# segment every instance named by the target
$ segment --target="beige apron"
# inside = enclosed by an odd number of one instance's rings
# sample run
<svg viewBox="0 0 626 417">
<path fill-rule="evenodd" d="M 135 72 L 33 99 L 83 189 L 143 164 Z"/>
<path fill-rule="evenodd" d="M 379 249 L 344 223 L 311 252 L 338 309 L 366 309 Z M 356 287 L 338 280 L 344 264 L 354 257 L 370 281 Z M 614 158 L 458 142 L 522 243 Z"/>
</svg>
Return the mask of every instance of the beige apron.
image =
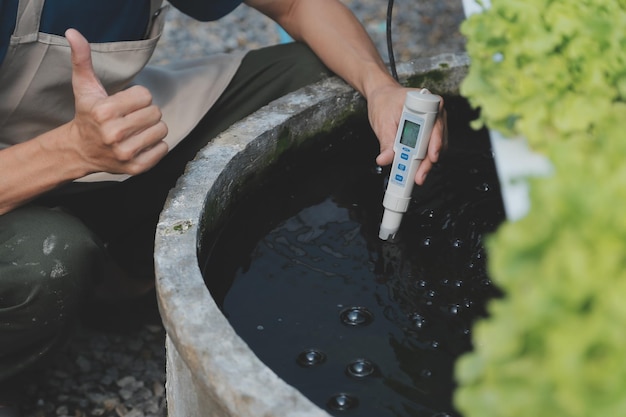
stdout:
<svg viewBox="0 0 626 417">
<path fill-rule="evenodd" d="M 169 130 L 166 140 L 171 149 L 185 137 L 214 103 L 227 86 L 240 64 L 243 53 L 231 54 L 220 54 L 196 60 L 176 63 L 158 68 L 146 66 L 162 33 L 166 7 L 161 7 L 162 0 L 151 0 L 151 20 L 145 40 L 102 43 L 91 44 L 93 65 L 96 73 L 109 95 L 135 84 L 143 85 L 151 91 L 154 103 L 160 107 Z M 15 29 L 0 70 L 0 149 L 25 141 L 70 121 L 74 116 L 74 100 L 71 80 L 72 68 L 69 44 L 64 37 L 39 32 L 39 22 L 45 0 L 20 0 Z M 76 181 L 91 181 L 124 180 L 129 176 L 104 173 L 94 173 Z"/>
</svg>

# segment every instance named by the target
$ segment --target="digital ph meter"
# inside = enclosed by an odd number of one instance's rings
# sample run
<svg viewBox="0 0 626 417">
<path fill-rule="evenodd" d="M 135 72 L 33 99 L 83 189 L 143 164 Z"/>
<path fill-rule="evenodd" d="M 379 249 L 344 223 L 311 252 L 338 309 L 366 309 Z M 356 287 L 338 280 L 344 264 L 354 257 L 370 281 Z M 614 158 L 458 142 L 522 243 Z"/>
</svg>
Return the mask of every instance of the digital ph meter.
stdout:
<svg viewBox="0 0 626 417">
<path fill-rule="evenodd" d="M 430 136 L 439 107 L 441 97 L 431 94 L 426 88 L 419 91 L 411 91 L 407 93 L 394 144 L 394 150 L 395 154 L 386 191 L 383 200 L 384 212 L 378 238 L 385 240 L 393 239 L 398 231 L 403 215 L 407 210 L 409 204 L 417 170 L 421 162 L 426 156 Z"/>
</svg>

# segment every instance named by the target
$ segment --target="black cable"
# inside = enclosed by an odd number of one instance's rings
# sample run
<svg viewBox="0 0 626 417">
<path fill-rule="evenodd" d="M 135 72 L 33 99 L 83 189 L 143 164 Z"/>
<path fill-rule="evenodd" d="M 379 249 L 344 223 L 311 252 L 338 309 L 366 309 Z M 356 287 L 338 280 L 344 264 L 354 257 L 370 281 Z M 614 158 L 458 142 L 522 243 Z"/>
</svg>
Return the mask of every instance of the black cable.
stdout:
<svg viewBox="0 0 626 417">
<path fill-rule="evenodd" d="M 394 0 L 388 0 L 387 17 L 386 25 L 387 45 L 389 59 L 392 75 L 398 82 L 398 76 L 395 61 L 392 42 L 391 26 L 393 6 L 394 4 Z"/>
</svg>

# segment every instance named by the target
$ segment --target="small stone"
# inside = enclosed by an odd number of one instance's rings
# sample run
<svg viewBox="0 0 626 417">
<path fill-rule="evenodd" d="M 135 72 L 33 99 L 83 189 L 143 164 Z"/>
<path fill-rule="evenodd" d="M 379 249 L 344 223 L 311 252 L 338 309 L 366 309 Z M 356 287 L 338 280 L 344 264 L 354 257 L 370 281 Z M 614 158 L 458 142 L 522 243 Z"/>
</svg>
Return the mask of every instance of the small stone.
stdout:
<svg viewBox="0 0 626 417">
<path fill-rule="evenodd" d="M 154 398 L 153 398 L 143 404 L 142 407 L 145 413 L 150 414 L 156 414 L 160 411 L 159 403 L 158 399 Z"/>
<path fill-rule="evenodd" d="M 129 350 L 136 352 L 140 351 L 144 344 L 144 342 L 140 339 L 136 339 L 129 342 L 128 345 Z"/>
<path fill-rule="evenodd" d="M 126 387 L 128 386 L 136 383 L 136 380 L 134 376 L 125 376 L 117 381 L 117 385 L 120 387 Z"/>
<path fill-rule="evenodd" d="M 153 384 L 153 390 L 154 396 L 159 397 L 160 397 L 164 396 L 165 392 L 165 388 L 163 384 L 159 382 L 155 381 Z"/>
<path fill-rule="evenodd" d="M 79 356 L 76 360 L 76 364 L 77 364 L 81 371 L 81 372 L 86 373 L 90 372 L 92 368 L 92 365 L 90 361 L 83 356 Z"/>
<path fill-rule="evenodd" d="M 162 326 L 156 325 L 147 325 L 145 326 L 146 330 L 147 330 L 152 333 L 158 333 L 162 332 L 163 328 Z"/>
<path fill-rule="evenodd" d="M 115 407 L 115 411 L 117 415 L 117 416 L 122 417 L 126 416 L 127 412 L 128 414 L 128 410 L 123 404 L 119 404 Z"/>
<path fill-rule="evenodd" d="M 91 392 L 92 393 L 87 393 L 86 396 L 89 401 L 94 404 L 102 404 L 105 400 L 107 398 L 104 394 Z"/>
<path fill-rule="evenodd" d="M 153 397 L 152 391 L 145 387 L 142 387 L 135 391 L 132 397 L 134 403 L 135 402 L 140 402 L 145 401 Z"/>
<path fill-rule="evenodd" d="M 103 401 L 103 405 L 104 407 L 107 411 L 111 411 L 115 409 L 120 403 L 119 399 L 116 397 L 112 397 Z"/>
<path fill-rule="evenodd" d="M 120 397 L 124 400 L 129 400 L 133 395 L 133 391 L 129 389 L 125 388 L 124 388 L 119 391 L 119 393 Z"/>
<path fill-rule="evenodd" d="M 145 417 L 143 412 L 142 411 L 137 409 L 133 409 L 123 416 L 126 417 Z"/>
<path fill-rule="evenodd" d="M 103 416 L 106 412 L 106 409 L 102 407 L 97 407 L 93 409 L 92 408 L 91 415 L 99 417 L 99 416 Z"/>
</svg>

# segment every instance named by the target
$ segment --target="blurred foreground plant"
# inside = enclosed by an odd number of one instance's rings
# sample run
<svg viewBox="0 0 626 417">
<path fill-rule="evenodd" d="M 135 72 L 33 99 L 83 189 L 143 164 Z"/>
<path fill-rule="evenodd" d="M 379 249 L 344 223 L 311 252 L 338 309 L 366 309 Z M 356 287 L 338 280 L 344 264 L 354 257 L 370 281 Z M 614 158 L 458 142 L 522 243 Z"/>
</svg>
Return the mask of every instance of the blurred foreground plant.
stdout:
<svg viewBox="0 0 626 417">
<path fill-rule="evenodd" d="M 476 323 L 473 330 L 474 350 L 460 358 L 455 367 L 459 386 L 455 393 L 455 405 L 465 417 L 626 416 L 626 214 L 626 164 L 622 161 L 626 153 L 626 0 L 492 0 L 491 6 L 482 13 L 470 16 L 462 25 L 472 65 L 460 92 L 482 111 L 476 126 L 484 124 L 509 136 L 524 135 L 532 149 L 546 155 L 554 165 L 554 176 L 531 180 L 531 210 L 523 219 L 503 224 L 487 241 L 489 275 L 505 295 L 489 304 L 489 317 Z"/>
</svg>

